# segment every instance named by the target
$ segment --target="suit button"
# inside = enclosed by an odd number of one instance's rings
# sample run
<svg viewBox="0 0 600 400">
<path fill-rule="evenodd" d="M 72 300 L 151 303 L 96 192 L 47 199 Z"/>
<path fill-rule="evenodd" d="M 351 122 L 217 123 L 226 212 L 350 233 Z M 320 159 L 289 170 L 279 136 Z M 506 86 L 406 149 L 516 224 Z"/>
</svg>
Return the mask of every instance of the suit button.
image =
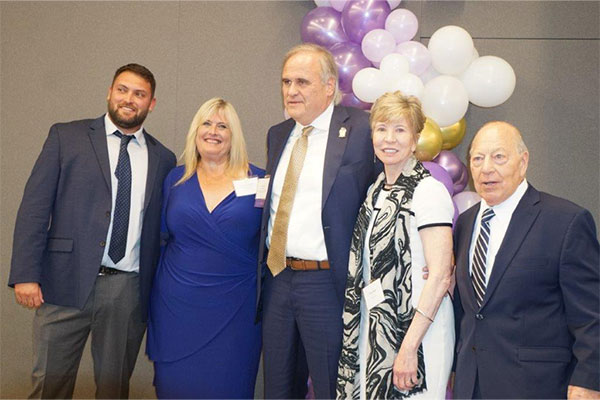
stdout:
<svg viewBox="0 0 600 400">
<path fill-rule="evenodd" d="M 102 241 L 99 242 L 101 243 L 99 243 L 101 247 L 105 247 L 106 243 L 103 239 Z"/>
<path fill-rule="evenodd" d="M 476 352 L 476 348 L 474 345 L 472 348 L 473 353 L 474 352 Z"/>
<path fill-rule="evenodd" d="M 109 212 L 108 210 L 105 214 L 107 218 L 110 218 L 111 214 L 110 210 Z"/>
<path fill-rule="evenodd" d="M 476 314 L 475 316 L 477 320 L 483 320 L 484 318 L 485 317 L 481 314 Z"/>
</svg>

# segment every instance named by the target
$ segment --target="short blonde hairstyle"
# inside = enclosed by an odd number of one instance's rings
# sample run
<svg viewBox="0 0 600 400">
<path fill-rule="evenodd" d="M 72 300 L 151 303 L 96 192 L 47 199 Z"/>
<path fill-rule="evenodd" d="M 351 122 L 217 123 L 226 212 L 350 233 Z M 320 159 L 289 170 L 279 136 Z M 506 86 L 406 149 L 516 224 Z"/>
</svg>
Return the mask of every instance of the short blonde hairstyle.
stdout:
<svg viewBox="0 0 600 400">
<path fill-rule="evenodd" d="M 299 53 L 308 52 L 315 53 L 318 55 L 321 68 L 321 80 L 323 84 L 326 84 L 328 80 L 332 78 L 335 80 L 334 103 L 336 105 L 340 103 L 342 95 L 339 89 L 339 78 L 337 66 L 331 53 L 325 48 L 316 44 L 310 43 L 304 43 L 293 47 L 287 52 L 283 59 L 282 69 L 290 58 Z"/>
<path fill-rule="evenodd" d="M 214 115 L 218 114 L 226 121 L 231 133 L 231 148 L 228 157 L 227 173 L 234 178 L 242 178 L 248 174 L 249 166 L 247 151 L 240 120 L 232 104 L 220 98 L 213 98 L 203 103 L 195 115 L 188 131 L 184 150 L 180 158 L 185 168 L 183 176 L 176 184 L 177 185 L 187 181 L 196 171 L 201 157 L 197 150 L 196 141 L 197 132 L 202 123 L 209 119 Z"/>
<path fill-rule="evenodd" d="M 422 130 L 423 130 L 426 119 L 421 107 L 421 103 L 419 99 L 413 96 L 405 96 L 399 91 L 394 92 L 388 92 L 379 97 L 373 105 L 371 109 L 370 120 L 371 129 L 374 130 L 376 123 L 383 122 L 392 122 L 404 117 L 410 125 L 413 131 L 412 133 L 416 143 Z"/>
</svg>

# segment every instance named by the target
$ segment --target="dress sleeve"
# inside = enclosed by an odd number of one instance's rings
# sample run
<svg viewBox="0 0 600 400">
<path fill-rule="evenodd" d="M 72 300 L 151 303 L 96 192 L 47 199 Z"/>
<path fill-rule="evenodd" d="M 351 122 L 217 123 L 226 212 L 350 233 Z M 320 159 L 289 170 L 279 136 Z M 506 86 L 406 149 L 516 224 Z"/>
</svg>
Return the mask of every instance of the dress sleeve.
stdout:
<svg viewBox="0 0 600 400">
<path fill-rule="evenodd" d="M 411 208 L 414 213 L 418 230 L 429 227 L 436 226 L 452 226 L 454 211 L 454 207 L 450 195 L 444 185 L 432 177 L 427 177 L 420 182 L 415 189 Z"/>
</svg>

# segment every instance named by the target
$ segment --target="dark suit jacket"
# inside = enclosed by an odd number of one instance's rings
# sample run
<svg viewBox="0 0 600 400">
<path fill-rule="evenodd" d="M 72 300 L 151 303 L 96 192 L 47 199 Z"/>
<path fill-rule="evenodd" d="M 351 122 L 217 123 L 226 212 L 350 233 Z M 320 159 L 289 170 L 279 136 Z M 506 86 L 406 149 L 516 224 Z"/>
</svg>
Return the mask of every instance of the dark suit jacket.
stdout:
<svg viewBox="0 0 600 400">
<path fill-rule="evenodd" d="M 477 307 L 469 273 L 469 249 L 479 204 L 464 212 L 458 219 L 454 235 L 456 260 L 457 296 L 455 303 L 457 330 L 456 376 L 454 390 L 455 398 L 471 398 L 477 374 L 482 398 L 566 398 L 567 386 L 572 385 L 599 390 L 599 345 L 600 341 L 599 320 L 599 249 L 594 221 L 588 211 L 568 201 L 539 192 L 530 185 L 513 214 L 505 236 L 497 254 L 481 309 Z"/>
<path fill-rule="evenodd" d="M 104 116 L 99 118 L 62 123 L 53 125 L 25 188 L 22 202 L 18 212 L 14 235 L 12 259 L 9 285 L 28 282 L 40 282 L 45 303 L 82 308 L 90 294 L 100 267 L 109 226 L 112 206 L 110 170 L 104 122 Z M 140 292 L 143 318 L 146 319 L 148 298 L 159 253 L 160 222 L 162 183 L 165 176 L 176 165 L 175 155 L 149 134 L 144 131 L 148 152 L 148 169 L 145 192 L 144 212 L 140 248 Z"/>
<path fill-rule="evenodd" d="M 376 174 L 368 115 L 363 111 L 356 109 L 336 106 L 331 119 L 324 166 L 321 222 L 323 227 L 328 258 L 335 279 L 336 291 L 343 305 L 351 237 L 359 208 L 363 201 L 369 186 L 374 180 Z M 266 173 L 271 175 L 262 221 L 258 271 L 259 277 L 266 269 L 267 250 L 266 244 L 272 183 L 282 153 L 295 124 L 294 119 L 289 119 L 269 129 L 267 140 L 268 157 Z M 340 137 L 338 133 L 343 126 L 346 130 L 346 137 Z M 258 295 L 261 290 L 261 279 L 258 279 Z"/>
</svg>

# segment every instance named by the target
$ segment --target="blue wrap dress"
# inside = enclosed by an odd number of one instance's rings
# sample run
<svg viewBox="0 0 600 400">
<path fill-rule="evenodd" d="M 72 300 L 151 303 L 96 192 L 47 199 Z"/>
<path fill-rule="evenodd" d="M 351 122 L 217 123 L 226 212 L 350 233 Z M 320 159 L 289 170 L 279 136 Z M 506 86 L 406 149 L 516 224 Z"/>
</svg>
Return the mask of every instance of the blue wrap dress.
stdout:
<svg viewBox="0 0 600 400">
<path fill-rule="evenodd" d="M 261 347 L 261 326 L 255 322 L 257 255 L 262 208 L 254 208 L 255 195 L 237 197 L 233 191 L 209 213 L 196 174 L 180 185 L 173 186 L 183 174 L 183 167 L 176 167 L 165 179 L 163 194 L 163 235 L 168 236 L 168 241 L 162 252 L 151 295 L 147 345 L 147 352 L 155 367 L 154 382 L 158 398 L 253 398 Z M 263 176 L 265 171 L 250 165 L 252 175 Z"/>
</svg>

